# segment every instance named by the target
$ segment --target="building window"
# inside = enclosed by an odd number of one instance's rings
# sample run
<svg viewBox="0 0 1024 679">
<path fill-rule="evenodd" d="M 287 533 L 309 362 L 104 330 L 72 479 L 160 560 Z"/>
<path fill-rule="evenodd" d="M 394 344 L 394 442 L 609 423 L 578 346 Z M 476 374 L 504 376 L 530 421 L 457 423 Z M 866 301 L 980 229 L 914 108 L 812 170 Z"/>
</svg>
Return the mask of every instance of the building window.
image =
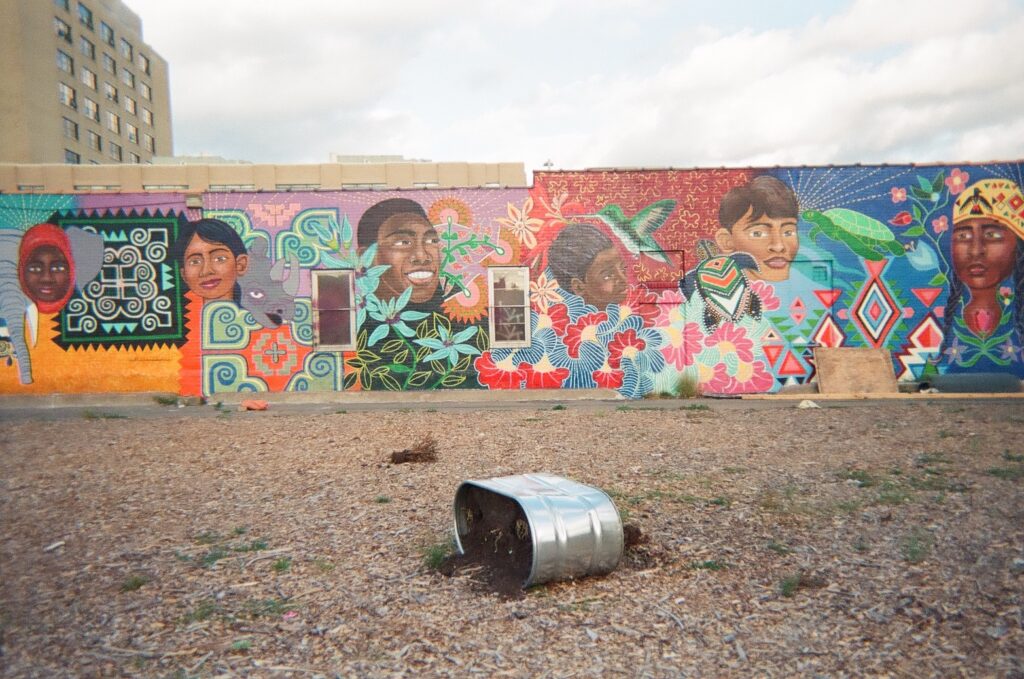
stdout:
<svg viewBox="0 0 1024 679">
<path fill-rule="evenodd" d="M 57 37 L 62 39 L 66 42 L 70 44 L 72 43 L 72 38 L 71 27 L 66 22 L 56 17 L 54 19 L 54 27 Z"/>
<path fill-rule="evenodd" d="M 84 97 L 83 106 L 83 112 L 86 117 L 96 122 L 99 122 L 99 107 L 96 102 L 87 97 Z"/>
<path fill-rule="evenodd" d="M 77 6 L 80 23 L 91 30 L 94 28 L 93 19 L 93 14 L 91 10 L 83 4 L 80 1 Z"/>
<path fill-rule="evenodd" d="M 80 77 L 83 84 L 93 90 L 97 90 L 97 78 L 96 74 L 86 67 L 82 67 Z"/>
<path fill-rule="evenodd" d="M 113 47 L 115 43 L 114 40 L 114 33 L 112 28 L 106 23 L 101 21 L 100 30 L 101 39 L 110 46 Z"/>
<path fill-rule="evenodd" d="M 77 108 L 77 103 L 74 89 L 63 83 L 58 83 L 58 90 L 60 103 L 72 108 Z"/>
<path fill-rule="evenodd" d="M 63 51 L 58 49 L 56 53 L 56 62 L 59 69 L 71 75 L 74 75 L 74 66 L 72 57 Z"/>
<path fill-rule="evenodd" d="M 147 134 L 143 134 L 143 138 L 144 146 L 149 153 L 156 154 L 155 144 L 155 140 L 152 136 Z"/>
<path fill-rule="evenodd" d="M 152 101 L 152 92 L 150 86 L 144 82 L 140 82 L 139 87 L 140 92 L 144 99 Z"/>
<path fill-rule="evenodd" d="M 54 4 L 58 9 L 62 9 L 66 11 L 70 11 L 70 0 L 55 0 Z"/>
<path fill-rule="evenodd" d="M 133 89 L 135 85 L 135 80 L 134 76 L 131 72 L 126 69 L 121 69 L 121 79 L 124 84 Z"/>
<path fill-rule="evenodd" d="M 130 63 L 133 59 L 133 48 L 130 42 L 122 38 L 120 41 L 120 51 L 122 56 Z"/>
<path fill-rule="evenodd" d="M 87 130 L 87 141 L 89 148 L 100 153 L 102 150 L 102 140 L 100 135 L 90 130 Z"/>
<path fill-rule="evenodd" d="M 525 267 L 493 267 L 488 269 L 488 280 L 490 299 L 489 328 L 491 345 L 496 348 L 529 346 L 530 333 L 529 280 L 529 269 Z"/>
<path fill-rule="evenodd" d="M 137 115 L 137 106 L 136 102 L 133 98 L 129 96 L 124 96 L 124 107 L 127 112 L 133 115 Z"/>
<path fill-rule="evenodd" d="M 65 164 L 81 164 L 81 155 L 65 148 Z"/>
<path fill-rule="evenodd" d="M 122 150 L 121 146 L 113 142 L 108 142 L 107 146 L 108 148 L 108 156 L 113 159 L 118 161 L 122 161 Z"/>
<path fill-rule="evenodd" d="M 148 125 L 153 126 L 153 117 L 152 112 L 148 109 L 143 106 L 142 112 L 142 116 L 143 122 Z"/>
<path fill-rule="evenodd" d="M 126 132 L 128 140 L 133 143 L 138 144 L 139 138 L 138 132 L 138 128 L 134 125 L 130 123 L 126 123 Z"/>
<path fill-rule="evenodd" d="M 120 119 L 118 115 L 110 111 L 106 111 L 105 124 L 108 129 L 116 134 L 120 134 Z"/>
<path fill-rule="evenodd" d="M 108 54 L 104 52 L 102 59 L 103 69 L 109 73 L 116 74 L 116 63 L 114 59 Z"/>
<path fill-rule="evenodd" d="M 79 36 L 79 48 L 82 55 L 90 59 L 95 60 L 95 46 L 90 40 L 83 36 Z"/>
<path fill-rule="evenodd" d="M 149 58 L 140 52 L 138 55 L 137 64 L 141 71 L 147 75 L 151 75 L 151 63 Z"/>
<path fill-rule="evenodd" d="M 107 100 L 116 103 L 118 102 L 118 93 L 117 88 L 108 82 L 104 82 L 104 95 Z"/>
<path fill-rule="evenodd" d="M 63 132 L 65 137 L 75 140 L 79 139 L 79 127 L 77 123 L 65 117 L 66 118 L 62 118 Z"/>
<path fill-rule="evenodd" d="M 128 157 L 129 155 L 129 162 L 133 164 L 138 164 L 142 161 L 139 155 L 133 152 L 129 152 Z"/>
<path fill-rule="evenodd" d="M 355 349 L 354 274 L 353 270 L 313 270 L 313 298 L 314 345 L 318 350 L 342 351 Z"/>
</svg>

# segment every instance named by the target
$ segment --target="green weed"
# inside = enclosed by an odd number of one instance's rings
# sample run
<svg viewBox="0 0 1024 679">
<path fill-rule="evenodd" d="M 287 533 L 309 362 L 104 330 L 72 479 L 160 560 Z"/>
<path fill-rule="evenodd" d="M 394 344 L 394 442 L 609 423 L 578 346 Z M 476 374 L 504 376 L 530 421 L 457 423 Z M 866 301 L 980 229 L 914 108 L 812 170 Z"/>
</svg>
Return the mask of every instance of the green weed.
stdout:
<svg viewBox="0 0 1024 679">
<path fill-rule="evenodd" d="M 235 527 L 232 531 L 232 535 L 239 536 L 246 534 L 248 530 L 248 528 L 244 526 Z"/>
<path fill-rule="evenodd" d="M 551 410 L 557 411 L 566 410 L 567 408 L 568 407 L 563 404 L 557 404 L 551 408 L 553 409 Z"/>
<path fill-rule="evenodd" d="M 252 643 L 250 639 L 242 638 L 234 641 L 231 645 L 231 650 L 234 652 L 242 652 L 251 649 Z"/>
<path fill-rule="evenodd" d="M 767 549 L 781 555 L 789 555 L 793 550 L 789 546 L 784 543 L 779 542 L 775 540 L 771 540 L 766 545 Z"/>
<path fill-rule="evenodd" d="M 699 561 L 691 562 L 690 567 L 691 569 L 717 571 L 729 568 L 729 564 L 723 561 L 717 560 L 707 560 L 703 561 Z"/>
<path fill-rule="evenodd" d="M 149 582 L 148 578 L 144 576 L 136 574 L 131 574 L 122 584 L 121 591 L 126 592 L 136 591 Z"/>
<path fill-rule="evenodd" d="M 862 488 L 867 488 L 876 485 L 876 480 L 867 472 L 863 470 L 847 469 L 837 473 L 838 478 L 842 480 L 852 480 L 856 482 L 857 487 Z"/>
<path fill-rule="evenodd" d="M 728 507 L 731 503 L 730 499 L 723 497 L 719 496 L 710 500 L 709 504 L 717 506 Z"/>
<path fill-rule="evenodd" d="M 334 410 L 334 414 L 347 414 L 348 411 L 345 409 Z"/>
<path fill-rule="evenodd" d="M 386 504 L 391 502 L 391 498 L 385 495 L 379 495 L 375 497 L 374 501 L 379 504 Z"/>
<path fill-rule="evenodd" d="M 451 541 L 444 541 L 425 546 L 422 550 L 423 565 L 430 571 L 438 571 L 447 559 L 454 551 Z"/>
<path fill-rule="evenodd" d="M 1007 461 L 1014 462 L 1024 462 L 1024 454 L 1011 454 L 1007 448 L 1002 454 L 1002 458 Z"/>
<path fill-rule="evenodd" d="M 1024 479 L 1024 467 L 1017 467 L 1013 468 L 1003 467 L 988 468 L 987 473 L 998 478 L 1006 480 L 1017 480 Z"/>
<path fill-rule="evenodd" d="M 211 567 L 216 564 L 216 562 L 230 555 L 228 551 L 221 546 L 217 545 L 202 556 L 200 560 L 201 565 L 206 568 Z"/>
<path fill-rule="evenodd" d="M 321 559 L 316 559 L 312 562 L 314 566 L 323 572 L 329 572 L 335 570 L 335 565 L 331 562 L 327 560 Z"/>
<path fill-rule="evenodd" d="M 287 557 L 284 557 L 277 560 L 272 564 L 272 568 L 275 572 L 279 573 L 283 573 L 289 570 L 292 563 L 291 559 Z"/>
<path fill-rule="evenodd" d="M 195 536 L 193 539 L 196 544 L 207 545 L 213 544 L 219 541 L 221 537 L 216 531 L 203 531 Z"/>
<path fill-rule="evenodd" d="M 916 528 L 901 540 L 900 546 L 901 554 L 906 562 L 916 564 L 921 562 L 926 559 L 932 547 L 934 540 L 930 533 L 920 528 Z"/>
<path fill-rule="evenodd" d="M 83 418 L 87 420 L 110 419 L 128 419 L 125 415 L 114 413 L 98 412 L 90 410 L 85 410 L 82 415 Z"/>
<path fill-rule="evenodd" d="M 711 410 L 710 406 L 703 404 L 697 403 L 680 406 L 679 410 L 690 411 L 709 411 Z"/>
<path fill-rule="evenodd" d="M 158 404 L 164 406 L 173 406 L 178 404 L 178 397 L 169 395 L 154 395 L 154 401 Z"/>
<path fill-rule="evenodd" d="M 218 612 L 219 608 L 215 601 L 207 599 L 200 602 L 193 610 L 186 614 L 184 619 L 186 623 L 202 622 L 208 619 Z"/>
<path fill-rule="evenodd" d="M 279 616 L 290 611 L 296 610 L 296 607 L 283 599 L 266 599 L 262 600 L 251 600 L 245 603 L 245 611 L 253 618 L 268 616 Z"/>
</svg>

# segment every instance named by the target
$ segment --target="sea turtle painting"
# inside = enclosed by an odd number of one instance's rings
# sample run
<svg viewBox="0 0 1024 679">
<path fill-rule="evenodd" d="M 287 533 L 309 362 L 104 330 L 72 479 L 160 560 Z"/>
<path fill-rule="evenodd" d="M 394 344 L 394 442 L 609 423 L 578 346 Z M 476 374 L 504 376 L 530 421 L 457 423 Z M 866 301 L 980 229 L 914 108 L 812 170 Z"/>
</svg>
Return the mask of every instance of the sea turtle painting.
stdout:
<svg viewBox="0 0 1024 679">
<path fill-rule="evenodd" d="M 803 219 L 813 224 L 808 234 L 812 243 L 820 233 L 836 241 L 846 244 L 853 252 L 867 260 L 878 261 L 884 259 L 886 255 L 897 256 L 904 256 L 906 252 L 904 247 L 895 237 L 892 231 L 883 223 L 862 213 L 842 208 L 836 208 L 822 211 L 808 210 L 803 213 Z"/>
</svg>

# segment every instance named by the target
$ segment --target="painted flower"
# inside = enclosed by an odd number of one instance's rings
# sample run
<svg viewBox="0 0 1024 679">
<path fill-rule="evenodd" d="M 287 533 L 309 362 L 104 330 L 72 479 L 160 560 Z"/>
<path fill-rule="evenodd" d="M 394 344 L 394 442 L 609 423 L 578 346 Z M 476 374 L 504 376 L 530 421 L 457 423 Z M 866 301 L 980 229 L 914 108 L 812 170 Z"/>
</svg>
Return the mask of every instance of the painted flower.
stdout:
<svg viewBox="0 0 1024 679">
<path fill-rule="evenodd" d="M 960 342 L 958 337 L 955 336 L 950 346 L 944 352 L 949 358 L 950 363 L 956 365 L 963 364 L 965 352 L 964 346 Z"/>
<path fill-rule="evenodd" d="M 1001 357 L 1003 360 L 1016 361 L 1019 349 L 1010 339 L 1004 344 L 1000 345 Z"/>
<path fill-rule="evenodd" d="M 774 286 L 767 282 L 759 280 L 750 281 L 750 286 L 752 291 L 761 301 L 762 309 L 766 311 L 774 311 L 779 309 L 781 305 L 779 298 L 775 294 Z"/>
<path fill-rule="evenodd" d="M 892 187 L 890 191 L 892 203 L 900 203 L 906 201 L 907 197 L 907 192 L 906 188 L 900 187 Z"/>
<path fill-rule="evenodd" d="M 702 348 L 703 336 L 699 323 L 689 322 L 680 326 L 676 324 L 660 327 L 667 341 L 661 351 L 667 363 L 680 370 L 694 363 L 694 358 Z"/>
<path fill-rule="evenodd" d="M 773 388 L 775 380 L 763 361 L 758 360 L 751 363 L 741 363 L 735 375 L 733 375 L 727 393 L 734 394 L 759 393 L 768 392 Z"/>
<path fill-rule="evenodd" d="M 709 348 L 717 348 L 719 355 L 724 356 L 730 354 L 735 354 L 740 363 L 753 361 L 753 341 L 748 337 L 744 329 L 731 323 L 723 323 L 709 336 L 705 340 L 705 346 Z"/>
<path fill-rule="evenodd" d="M 480 286 L 486 283 L 479 277 L 465 283 L 463 290 L 445 299 L 442 303 L 442 309 L 445 315 L 451 319 L 463 323 L 474 323 L 485 317 L 487 312 L 487 300 Z"/>
<path fill-rule="evenodd" d="M 507 218 L 498 218 L 497 221 L 502 225 L 508 228 L 527 249 L 533 249 L 536 245 L 536 234 L 543 223 L 541 219 L 529 217 L 529 213 L 533 208 L 533 199 L 528 197 L 521 209 L 511 203 L 507 203 Z"/>
<path fill-rule="evenodd" d="M 655 325 L 661 327 L 675 324 L 680 326 L 684 319 L 682 306 L 685 302 L 685 299 L 677 288 L 671 288 L 663 291 L 657 301 L 659 313 L 655 321 Z"/>
<path fill-rule="evenodd" d="M 1014 294 L 1012 289 L 1008 286 L 1001 286 L 998 291 L 1001 300 L 1004 306 L 1008 306 L 1012 301 Z"/>
<path fill-rule="evenodd" d="M 913 219 L 910 213 L 906 211 L 902 211 L 889 220 L 889 223 L 895 226 L 908 226 L 913 220 Z"/>
<path fill-rule="evenodd" d="M 594 371 L 592 376 L 598 387 L 617 390 L 623 385 L 624 371 L 614 368 L 606 361 L 599 370 Z"/>
<path fill-rule="evenodd" d="M 951 195 L 958 195 L 965 189 L 969 181 L 969 174 L 957 168 L 951 171 L 949 176 L 945 179 L 945 183 L 948 188 Z"/>
<path fill-rule="evenodd" d="M 428 217 L 432 225 L 447 226 L 449 218 L 455 224 L 469 226 L 473 224 L 472 212 L 467 204 L 462 200 L 452 197 L 444 197 L 431 204 L 428 210 Z"/>
<path fill-rule="evenodd" d="M 474 366 L 477 370 L 479 382 L 490 389 L 519 389 L 525 376 L 524 371 L 517 366 L 514 359 L 515 351 L 487 351 L 474 360 Z"/>
<path fill-rule="evenodd" d="M 460 354 L 471 355 L 479 355 L 480 351 L 472 346 L 465 344 L 465 342 L 475 336 L 478 329 L 474 326 L 468 327 L 453 335 L 444 326 L 439 324 L 437 329 L 439 338 L 426 338 L 413 340 L 415 343 L 434 350 L 422 359 L 427 362 L 438 360 L 447 359 L 453 368 L 458 362 Z"/>
<path fill-rule="evenodd" d="M 548 355 L 545 353 L 541 360 L 534 364 L 520 363 L 519 368 L 523 371 L 526 388 L 547 389 L 559 388 L 569 375 L 570 369 L 553 365 Z"/>
<path fill-rule="evenodd" d="M 412 287 L 408 287 L 399 297 L 383 301 L 373 297 L 367 298 L 367 307 L 369 314 L 373 319 L 382 323 L 374 329 L 367 342 L 367 346 L 374 346 L 376 342 L 388 335 L 392 328 L 398 334 L 407 338 L 415 336 L 415 331 L 405 323 L 423 320 L 429 315 L 425 312 L 413 311 L 403 311 L 408 302 L 412 292 Z"/>
<path fill-rule="evenodd" d="M 559 291 L 559 287 L 556 281 L 548 277 L 546 272 L 541 274 L 536 280 L 531 280 L 529 284 L 530 288 L 530 300 L 532 305 L 541 312 L 547 311 L 549 305 L 558 303 L 563 300 L 563 296 Z"/>
<path fill-rule="evenodd" d="M 533 322 L 536 329 L 552 328 L 557 336 L 563 336 L 570 322 L 569 314 L 567 308 L 564 304 L 557 304 L 547 308 L 545 312 L 537 314 Z"/>
<path fill-rule="evenodd" d="M 637 335 L 636 329 L 629 329 L 621 333 L 616 334 L 608 345 L 608 363 L 614 368 L 619 368 L 623 358 L 627 359 L 634 360 L 646 349 L 647 343 Z"/>
<path fill-rule="evenodd" d="M 568 326 L 564 334 L 564 341 L 568 351 L 568 355 L 573 358 L 579 358 L 581 345 L 587 342 L 599 344 L 599 330 L 600 324 L 608 320 L 605 312 L 586 314 L 581 317 L 574 323 Z"/>
<path fill-rule="evenodd" d="M 638 316 L 642 319 L 645 326 L 653 325 L 661 312 L 657 300 L 657 294 L 640 287 L 632 289 L 627 297 L 619 306 L 620 318 L 625 318 L 632 315 Z"/>
<path fill-rule="evenodd" d="M 727 394 L 732 383 L 732 379 L 729 377 L 726 366 L 722 363 L 716 362 L 710 366 L 701 362 L 698 366 L 698 381 L 702 393 L 707 394 Z"/>
<path fill-rule="evenodd" d="M 935 234 L 938 235 L 948 230 L 948 226 L 949 226 L 947 217 L 943 215 L 931 221 L 932 228 Z"/>
</svg>

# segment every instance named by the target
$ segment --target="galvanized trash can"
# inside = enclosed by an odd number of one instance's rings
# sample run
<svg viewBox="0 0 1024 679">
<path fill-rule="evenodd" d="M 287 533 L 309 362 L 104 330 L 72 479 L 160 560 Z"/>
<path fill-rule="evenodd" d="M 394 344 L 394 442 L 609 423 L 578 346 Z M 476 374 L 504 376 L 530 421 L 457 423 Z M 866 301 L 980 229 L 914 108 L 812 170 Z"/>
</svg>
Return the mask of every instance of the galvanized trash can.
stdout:
<svg viewBox="0 0 1024 679">
<path fill-rule="evenodd" d="M 607 573 L 615 569 L 621 559 L 624 543 L 622 523 L 614 503 L 603 491 L 562 477 L 546 474 L 524 475 L 465 481 L 457 488 L 453 507 L 456 545 L 461 555 L 466 553 L 466 545 L 477 549 L 481 543 L 499 559 L 506 556 L 527 574 L 521 586 L 526 587 L 550 581 Z"/>
</svg>

